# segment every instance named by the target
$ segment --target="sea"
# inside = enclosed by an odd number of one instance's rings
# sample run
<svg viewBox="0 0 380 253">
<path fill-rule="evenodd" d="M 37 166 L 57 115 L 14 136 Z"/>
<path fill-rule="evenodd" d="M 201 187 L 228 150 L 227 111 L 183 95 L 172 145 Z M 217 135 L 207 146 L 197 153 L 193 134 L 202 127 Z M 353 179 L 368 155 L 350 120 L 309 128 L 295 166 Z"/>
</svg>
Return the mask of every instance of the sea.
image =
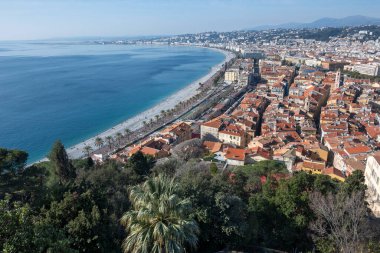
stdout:
<svg viewBox="0 0 380 253">
<path fill-rule="evenodd" d="M 56 140 L 60 139 L 67 148 L 98 134 L 148 109 L 208 73 L 212 67 L 222 62 L 225 58 L 224 54 L 214 50 L 196 47 L 148 46 L 117 44 L 99 44 L 90 42 L 56 41 L 14 41 L 10 42 L 0 42 L 0 147 L 27 151 L 29 155 L 28 164 L 45 157 Z"/>
</svg>

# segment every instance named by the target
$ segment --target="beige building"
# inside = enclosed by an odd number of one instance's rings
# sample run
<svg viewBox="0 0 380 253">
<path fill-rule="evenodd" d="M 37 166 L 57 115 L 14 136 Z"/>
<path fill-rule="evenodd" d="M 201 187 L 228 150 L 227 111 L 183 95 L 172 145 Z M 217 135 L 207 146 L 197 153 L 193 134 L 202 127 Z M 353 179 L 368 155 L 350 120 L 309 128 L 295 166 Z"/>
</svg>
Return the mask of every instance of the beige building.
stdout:
<svg viewBox="0 0 380 253">
<path fill-rule="evenodd" d="M 218 133 L 221 128 L 223 125 L 222 119 L 216 118 L 212 120 L 201 124 L 200 131 L 201 129 L 201 139 L 205 139 L 203 138 L 210 139 L 218 139 Z"/>
<path fill-rule="evenodd" d="M 246 143 L 246 135 L 244 130 L 238 126 L 236 125 L 232 125 L 232 124 L 228 126 L 224 129 L 225 130 L 219 131 L 219 140 L 223 142 L 223 143 L 232 144 L 241 147 L 245 147 Z"/>
<path fill-rule="evenodd" d="M 377 217 L 380 217 L 380 152 L 377 152 L 372 155 L 368 156 L 367 162 L 365 170 L 365 183 L 367 186 L 367 200 L 369 204 L 369 206 L 373 212 Z"/>
<path fill-rule="evenodd" d="M 237 82 L 239 78 L 239 71 L 237 70 L 229 70 L 225 72 L 225 82 L 230 83 Z"/>
</svg>

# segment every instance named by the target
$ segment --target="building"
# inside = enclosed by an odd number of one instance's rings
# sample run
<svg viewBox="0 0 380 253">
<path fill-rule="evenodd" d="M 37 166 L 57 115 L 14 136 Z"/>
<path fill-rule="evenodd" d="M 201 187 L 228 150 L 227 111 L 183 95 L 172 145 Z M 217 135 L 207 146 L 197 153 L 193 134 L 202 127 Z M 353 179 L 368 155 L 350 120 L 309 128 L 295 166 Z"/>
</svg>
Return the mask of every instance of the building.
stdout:
<svg viewBox="0 0 380 253">
<path fill-rule="evenodd" d="M 228 165 L 237 166 L 244 166 L 246 157 L 245 150 L 243 149 L 231 148 L 227 148 L 224 152 L 224 156 Z"/>
<path fill-rule="evenodd" d="M 233 83 L 238 81 L 239 77 L 239 71 L 237 70 L 229 70 L 225 72 L 225 82 L 228 83 Z"/>
<path fill-rule="evenodd" d="M 219 130 L 221 129 L 224 124 L 223 125 L 223 120 L 220 119 L 220 118 L 216 118 L 212 120 L 201 124 L 201 138 L 204 139 L 204 138 L 209 139 L 218 139 L 219 136 L 218 135 Z"/>
<path fill-rule="evenodd" d="M 172 140 L 173 144 L 178 144 L 187 140 L 190 140 L 192 137 L 192 130 L 190 125 L 184 122 L 178 122 L 171 125 L 162 131 L 160 134 L 164 136 L 167 135 L 169 135 L 171 140 Z"/>
<path fill-rule="evenodd" d="M 377 152 L 372 155 L 368 156 L 368 157 L 365 170 L 365 183 L 367 186 L 367 200 L 371 209 L 375 216 L 380 217 L 380 152 Z"/>
<path fill-rule="evenodd" d="M 340 69 L 340 70 L 345 68 L 343 67 L 346 65 L 348 65 L 348 63 L 342 62 L 323 61 L 321 63 L 323 69 L 332 71 L 336 71 Z"/>
<path fill-rule="evenodd" d="M 360 64 L 358 65 L 354 65 L 352 68 L 352 70 L 360 73 L 361 74 L 372 76 L 379 76 L 380 74 L 380 72 L 379 65 L 364 64 Z"/>
<path fill-rule="evenodd" d="M 246 133 L 240 126 L 233 124 L 231 124 L 221 131 L 219 131 L 219 140 L 227 144 L 232 144 L 240 147 L 244 147 L 246 143 Z"/>
</svg>

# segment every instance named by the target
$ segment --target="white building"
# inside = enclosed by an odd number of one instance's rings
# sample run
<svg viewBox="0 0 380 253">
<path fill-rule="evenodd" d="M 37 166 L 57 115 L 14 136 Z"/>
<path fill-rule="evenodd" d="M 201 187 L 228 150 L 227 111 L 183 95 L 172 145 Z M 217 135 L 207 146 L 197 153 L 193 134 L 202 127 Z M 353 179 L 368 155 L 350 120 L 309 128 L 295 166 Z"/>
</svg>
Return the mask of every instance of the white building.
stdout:
<svg viewBox="0 0 380 253">
<path fill-rule="evenodd" d="M 373 64 L 360 64 L 358 65 L 354 65 L 352 68 L 353 71 L 356 71 L 360 73 L 361 74 L 372 76 L 379 76 L 380 74 L 380 72 L 379 65 Z"/>
<path fill-rule="evenodd" d="M 377 152 L 372 155 L 368 156 L 367 162 L 365 170 L 365 183 L 367 186 L 367 200 L 369 204 L 369 206 L 373 212 L 377 217 L 380 217 L 380 152 Z"/>
</svg>

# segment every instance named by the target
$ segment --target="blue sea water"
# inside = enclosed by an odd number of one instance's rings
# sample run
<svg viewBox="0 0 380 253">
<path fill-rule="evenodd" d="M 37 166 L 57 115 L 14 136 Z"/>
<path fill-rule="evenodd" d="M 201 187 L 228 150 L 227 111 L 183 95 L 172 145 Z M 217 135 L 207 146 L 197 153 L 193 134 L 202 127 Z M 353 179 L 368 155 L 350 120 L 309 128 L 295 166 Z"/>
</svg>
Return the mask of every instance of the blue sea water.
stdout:
<svg viewBox="0 0 380 253">
<path fill-rule="evenodd" d="M 47 154 L 55 140 L 61 139 L 66 147 L 72 146 L 97 134 L 151 107 L 192 82 L 207 74 L 213 66 L 224 61 L 224 55 L 218 52 L 203 48 L 155 46 L 115 45 L 101 45 L 82 43 L 40 42 L 0 42 L 0 147 L 26 150 L 29 154 L 29 162 L 37 161 Z"/>
</svg>

